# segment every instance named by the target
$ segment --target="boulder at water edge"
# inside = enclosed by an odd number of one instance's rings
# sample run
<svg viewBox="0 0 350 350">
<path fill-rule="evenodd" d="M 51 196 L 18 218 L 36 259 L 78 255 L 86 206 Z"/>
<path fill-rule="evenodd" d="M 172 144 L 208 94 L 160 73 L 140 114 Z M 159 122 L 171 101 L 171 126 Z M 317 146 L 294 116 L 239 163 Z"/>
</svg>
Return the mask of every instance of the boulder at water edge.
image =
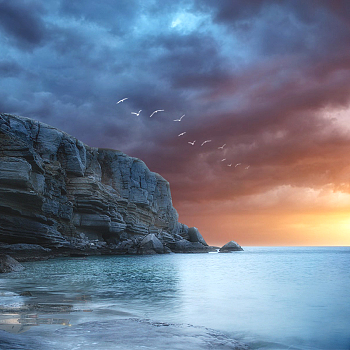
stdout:
<svg viewBox="0 0 350 350">
<path fill-rule="evenodd" d="M 162 243 L 155 235 L 156 234 L 149 234 L 145 237 L 144 237 L 140 244 L 140 252 L 144 254 L 153 254 L 157 253 L 161 254 L 164 253 L 164 247 Z"/>
<path fill-rule="evenodd" d="M 200 233 L 196 227 L 192 227 L 188 229 L 188 234 L 190 243 L 191 242 L 198 242 L 204 245 L 204 246 L 208 246 L 208 245 L 201 234 Z"/>
<path fill-rule="evenodd" d="M 10 256 L 8 255 L 0 255 L 0 273 L 14 272 L 18 272 L 24 270 L 24 267 L 17 261 Z"/>
<path fill-rule="evenodd" d="M 235 251 L 243 251 L 243 249 L 239 244 L 234 241 L 230 241 L 222 247 L 220 248 L 219 252 L 221 253 L 225 253 Z"/>
</svg>

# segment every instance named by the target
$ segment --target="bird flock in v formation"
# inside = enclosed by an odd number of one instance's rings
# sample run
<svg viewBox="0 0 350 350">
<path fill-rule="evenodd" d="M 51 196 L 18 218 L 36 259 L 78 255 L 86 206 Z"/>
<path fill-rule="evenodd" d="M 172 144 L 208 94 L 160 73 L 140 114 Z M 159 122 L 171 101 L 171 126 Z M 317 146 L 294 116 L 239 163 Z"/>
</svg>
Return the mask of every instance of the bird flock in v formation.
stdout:
<svg viewBox="0 0 350 350">
<path fill-rule="evenodd" d="M 164 110 L 160 109 L 159 110 L 155 110 L 149 117 L 151 117 L 155 115 L 156 113 L 160 112 L 164 112 Z M 178 119 L 172 120 L 175 122 L 181 122 L 182 120 L 185 116 L 185 114 L 184 114 Z M 131 114 L 138 116 L 139 116 L 142 111 L 142 110 L 137 111 L 139 112 L 131 112 Z M 203 146 L 207 143 L 209 143 L 213 141 L 211 140 L 206 140 L 201 143 L 201 146 Z M 117 104 L 121 103 L 128 99 L 129 98 L 124 98 L 115 103 Z M 188 141 L 188 144 L 194 146 L 196 142 L 196 140 L 192 141 Z M 183 132 L 179 134 L 178 133 L 178 137 L 184 136 L 187 132 Z M 224 144 L 221 146 L 217 148 L 223 150 L 226 145 L 227 144 Z M 237 167 L 243 164 L 241 163 L 236 163 L 234 167 L 236 168 Z M 233 164 L 234 163 L 230 163 L 226 165 L 230 168 Z M 224 158 L 220 161 L 223 162 L 228 161 L 226 160 L 228 159 Z M 250 168 L 250 165 L 249 165 L 244 168 L 247 170 Z"/>
</svg>

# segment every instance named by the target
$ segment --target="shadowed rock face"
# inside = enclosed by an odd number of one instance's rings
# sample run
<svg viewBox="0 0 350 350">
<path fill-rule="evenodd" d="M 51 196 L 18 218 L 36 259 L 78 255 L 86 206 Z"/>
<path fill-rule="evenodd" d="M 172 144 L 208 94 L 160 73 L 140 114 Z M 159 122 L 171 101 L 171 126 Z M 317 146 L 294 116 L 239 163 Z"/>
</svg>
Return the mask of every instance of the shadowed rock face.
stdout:
<svg viewBox="0 0 350 350">
<path fill-rule="evenodd" d="M 181 248 L 188 247 L 187 251 L 205 251 L 209 249 L 199 233 L 178 222 L 178 215 L 172 204 L 169 183 L 159 175 L 150 171 L 142 161 L 115 150 L 92 148 L 63 132 L 45 124 L 26 118 L 0 113 L 0 242 L 14 244 L 19 243 L 36 244 L 49 248 L 64 247 L 68 249 L 111 251 L 122 253 L 143 253 L 147 251 L 166 252 L 180 242 Z M 146 235 L 153 235 L 146 239 Z"/>
</svg>

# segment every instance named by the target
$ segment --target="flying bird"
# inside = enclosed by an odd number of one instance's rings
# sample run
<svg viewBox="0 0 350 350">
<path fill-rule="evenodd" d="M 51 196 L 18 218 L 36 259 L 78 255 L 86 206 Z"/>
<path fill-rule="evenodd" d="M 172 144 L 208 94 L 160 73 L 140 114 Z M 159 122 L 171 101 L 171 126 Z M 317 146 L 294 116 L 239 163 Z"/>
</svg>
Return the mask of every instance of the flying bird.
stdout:
<svg viewBox="0 0 350 350">
<path fill-rule="evenodd" d="M 230 167 L 232 166 L 232 163 L 228 164 L 226 165 Z"/>
<path fill-rule="evenodd" d="M 220 161 L 222 162 L 226 160 L 227 159 L 225 158 Z"/>
<path fill-rule="evenodd" d="M 249 164 L 246 168 L 245 166 L 245 169 L 249 169 L 250 167 L 250 166 Z"/>
<path fill-rule="evenodd" d="M 218 147 L 218 149 L 222 149 L 227 145 L 225 144 L 222 146 Z"/>
<path fill-rule="evenodd" d="M 131 112 L 131 114 L 136 114 L 134 115 L 139 116 L 142 110 L 138 110 L 140 111 L 138 113 L 134 112 Z"/>
<path fill-rule="evenodd" d="M 124 98 L 120 100 L 115 104 L 118 104 L 128 99 L 129 98 Z"/>
<path fill-rule="evenodd" d="M 200 145 L 202 146 L 207 143 L 210 142 L 211 142 L 211 140 L 207 140 L 205 141 Z"/>
<path fill-rule="evenodd" d="M 185 115 L 186 114 L 182 115 L 180 119 L 173 120 L 176 122 L 176 121 L 181 122 L 182 119 Z"/>
<path fill-rule="evenodd" d="M 150 116 L 151 117 L 156 113 L 164 111 L 165 110 L 157 110 L 153 112 Z"/>
<path fill-rule="evenodd" d="M 193 142 L 189 142 L 187 143 L 191 144 L 193 147 L 196 141 L 197 140 L 195 140 Z"/>
<path fill-rule="evenodd" d="M 185 132 L 180 133 L 178 136 L 182 136 L 187 133 Z"/>
<path fill-rule="evenodd" d="M 240 163 L 238 163 L 234 166 L 236 167 L 242 164 Z"/>
</svg>

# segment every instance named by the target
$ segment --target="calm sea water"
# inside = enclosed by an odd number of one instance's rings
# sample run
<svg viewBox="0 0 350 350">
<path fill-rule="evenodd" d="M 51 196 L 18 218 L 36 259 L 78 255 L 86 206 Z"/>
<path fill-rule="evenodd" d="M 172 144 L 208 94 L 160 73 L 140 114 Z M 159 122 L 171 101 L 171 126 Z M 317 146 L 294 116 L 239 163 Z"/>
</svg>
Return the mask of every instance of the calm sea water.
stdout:
<svg viewBox="0 0 350 350">
<path fill-rule="evenodd" d="M 68 326 L 74 333 L 74 327 L 84 322 L 130 318 L 150 319 L 158 322 L 183 323 L 215 329 L 247 343 L 253 349 L 350 349 L 350 247 L 271 247 L 246 247 L 245 251 L 226 254 L 179 254 L 148 256 L 119 256 L 59 259 L 24 264 L 27 270 L 17 273 L 0 275 L 0 306 L 5 310 L 0 318 L 1 334 L 14 332 L 19 342 L 18 349 L 25 349 L 20 343 L 21 337 L 29 336 L 41 340 L 55 336 L 55 331 Z M 41 306 L 23 316 L 23 307 L 29 307 L 28 304 Z M 20 292 L 30 291 L 33 296 L 19 296 Z M 22 311 L 9 313 L 8 308 L 17 308 Z"/>
</svg>

